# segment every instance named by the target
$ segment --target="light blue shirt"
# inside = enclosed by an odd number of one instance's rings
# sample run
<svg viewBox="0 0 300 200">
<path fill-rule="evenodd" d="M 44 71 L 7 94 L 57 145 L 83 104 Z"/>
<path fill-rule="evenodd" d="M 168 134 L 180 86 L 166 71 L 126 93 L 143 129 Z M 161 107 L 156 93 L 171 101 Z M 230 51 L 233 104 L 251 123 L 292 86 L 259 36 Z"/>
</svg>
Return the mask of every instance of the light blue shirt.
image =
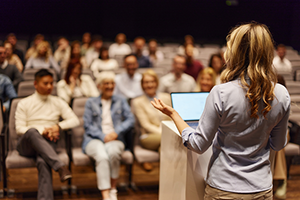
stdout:
<svg viewBox="0 0 300 200">
<path fill-rule="evenodd" d="M 213 152 L 208 169 L 206 181 L 210 186 L 225 191 L 240 193 L 252 193 L 264 191 L 272 188 L 272 176 L 269 159 L 270 147 L 276 151 L 282 149 L 286 144 L 287 125 L 289 116 L 290 106 L 290 99 L 289 94 L 285 87 L 277 83 L 274 90 L 275 97 L 271 104 L 272 108 L 267 114 L 265 119 L 262 114 L 259 114 L 259 119 L 254 118 L 250 118 L 250 112 L 251 106 L 246 94 L 246 89 L 242 88 L 239 79 L 214 87 L 207 98 L 204 111 L 195 130 L 189 127 L 183 130 L 182 137 L 184 145 L 189 149 L 201 154 L 212 144 Z M 260 101 L 260 112 L 263 105 Z"/>
<path fill-rule="evenodd" d="M 15 91 L 12 83 L 10 79 L 6 75 L 2 74 L 0 74 L 0 97 L 6 109 L 8 109 L 10 105 L 10 99 L 17 97 L 17 95 Z"/>
</svg>

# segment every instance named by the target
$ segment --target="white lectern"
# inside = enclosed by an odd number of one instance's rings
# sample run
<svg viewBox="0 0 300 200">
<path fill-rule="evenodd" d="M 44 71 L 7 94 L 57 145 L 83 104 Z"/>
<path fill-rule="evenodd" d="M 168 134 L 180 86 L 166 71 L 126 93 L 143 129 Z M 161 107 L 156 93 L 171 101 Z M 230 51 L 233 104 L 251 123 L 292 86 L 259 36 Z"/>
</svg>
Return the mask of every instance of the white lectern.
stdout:
<svg viewBox="0 0 300 200">
<path fill-rule="evenodd" d="M 205 181 L 204 180 L 206 176 L 209 161 L 212 154 L 211 146 L 204 154 L 201 155 L 189 150 L 183 145 L 181 137 L 173 121 L 163 121 L 162 124 L 161 152 L 160 155 L 160 168 L 159 191 L 159 200 L 203 200 L 204 198 Z"/>
</svg>

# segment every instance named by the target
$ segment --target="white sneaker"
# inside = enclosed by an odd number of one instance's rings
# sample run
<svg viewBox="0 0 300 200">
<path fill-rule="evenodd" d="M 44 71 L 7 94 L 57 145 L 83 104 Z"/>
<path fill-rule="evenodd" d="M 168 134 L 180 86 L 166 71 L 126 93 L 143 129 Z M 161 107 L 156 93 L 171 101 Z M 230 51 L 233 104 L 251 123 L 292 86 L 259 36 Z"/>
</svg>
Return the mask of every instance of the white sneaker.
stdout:
<svg viewBox="0 0 300 200">
<path fill-rule="evenodd" d="M 117 189 L 111 189 L 110 192 L 110 199 L 113 200 L 118 200 L 117 195 Z"/>
</svg>

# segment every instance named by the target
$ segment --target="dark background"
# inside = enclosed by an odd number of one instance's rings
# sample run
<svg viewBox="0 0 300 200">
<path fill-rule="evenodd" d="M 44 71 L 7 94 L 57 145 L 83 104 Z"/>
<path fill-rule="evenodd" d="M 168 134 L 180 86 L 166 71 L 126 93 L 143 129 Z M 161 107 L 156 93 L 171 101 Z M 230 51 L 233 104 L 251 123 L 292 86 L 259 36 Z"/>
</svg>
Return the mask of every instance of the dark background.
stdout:
<svg viewBox="0 0 300 200">
<path fill-rule="evenodd" d="M 213 43 L 224 44 L 226 36 L 230 29 L 239 23 L 254 20 L 267 25 L 272 33 L 276 43 L 283 43 L 291 46 L 300 51 L 300 0 L 230 0 L 236 2 L 236 5 L 227 5 L 225 0 L 104 0 L 87 0 L 83 1 L 79 0 L 0 0 L 0 17 L 1 21 L 0 26 L 0 40 L 4 40 L 6 34 L 12 32 L 16 33 L 19 38 L 30 36 L 30 40 L 37 33 L 45 34 L 51 41 L 62 35 L 67 36 L 70 40 L 75 39 L 80 39 L 82 34 L 87 31 L 93 34 L 101 34 L 105 40 L 109 40 L 113 41 L 116 34 L 122 32 L 126 34 L 130 42 L 137 36 L 143 36 L 148 39 L 151 38 L 157 38 L 159 42 L 178 42 L 182 43 L 184 35 L 189 34 L 193 35 L 197 43 Z"/>
</svg>

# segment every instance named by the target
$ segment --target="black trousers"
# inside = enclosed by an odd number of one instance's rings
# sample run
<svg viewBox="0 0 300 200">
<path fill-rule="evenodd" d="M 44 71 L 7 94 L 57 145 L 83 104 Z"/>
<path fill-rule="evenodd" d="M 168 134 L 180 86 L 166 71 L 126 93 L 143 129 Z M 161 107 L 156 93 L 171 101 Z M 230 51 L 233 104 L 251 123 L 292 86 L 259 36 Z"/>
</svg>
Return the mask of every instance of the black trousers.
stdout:
<svg viewBox="0 0 300 200">
<path fill-rule="evenodd" d="M 56 171 L 61 167 L 65 165 L 61 160 L 60 162 L 58 155 L 55 150 L 56 146 L 56 143 L 46 140 L 35 128 L 31 128 L 22 136 L 18 142 L 17 146 L 17 150 L 21 156 L 35 158 L 38 171 L 38 178 L 39 182 L 38 187 L 38 200 L 53 200 L 54 198 L 53 194 L 52 179 L 52 168 Z"/>
</svg>

